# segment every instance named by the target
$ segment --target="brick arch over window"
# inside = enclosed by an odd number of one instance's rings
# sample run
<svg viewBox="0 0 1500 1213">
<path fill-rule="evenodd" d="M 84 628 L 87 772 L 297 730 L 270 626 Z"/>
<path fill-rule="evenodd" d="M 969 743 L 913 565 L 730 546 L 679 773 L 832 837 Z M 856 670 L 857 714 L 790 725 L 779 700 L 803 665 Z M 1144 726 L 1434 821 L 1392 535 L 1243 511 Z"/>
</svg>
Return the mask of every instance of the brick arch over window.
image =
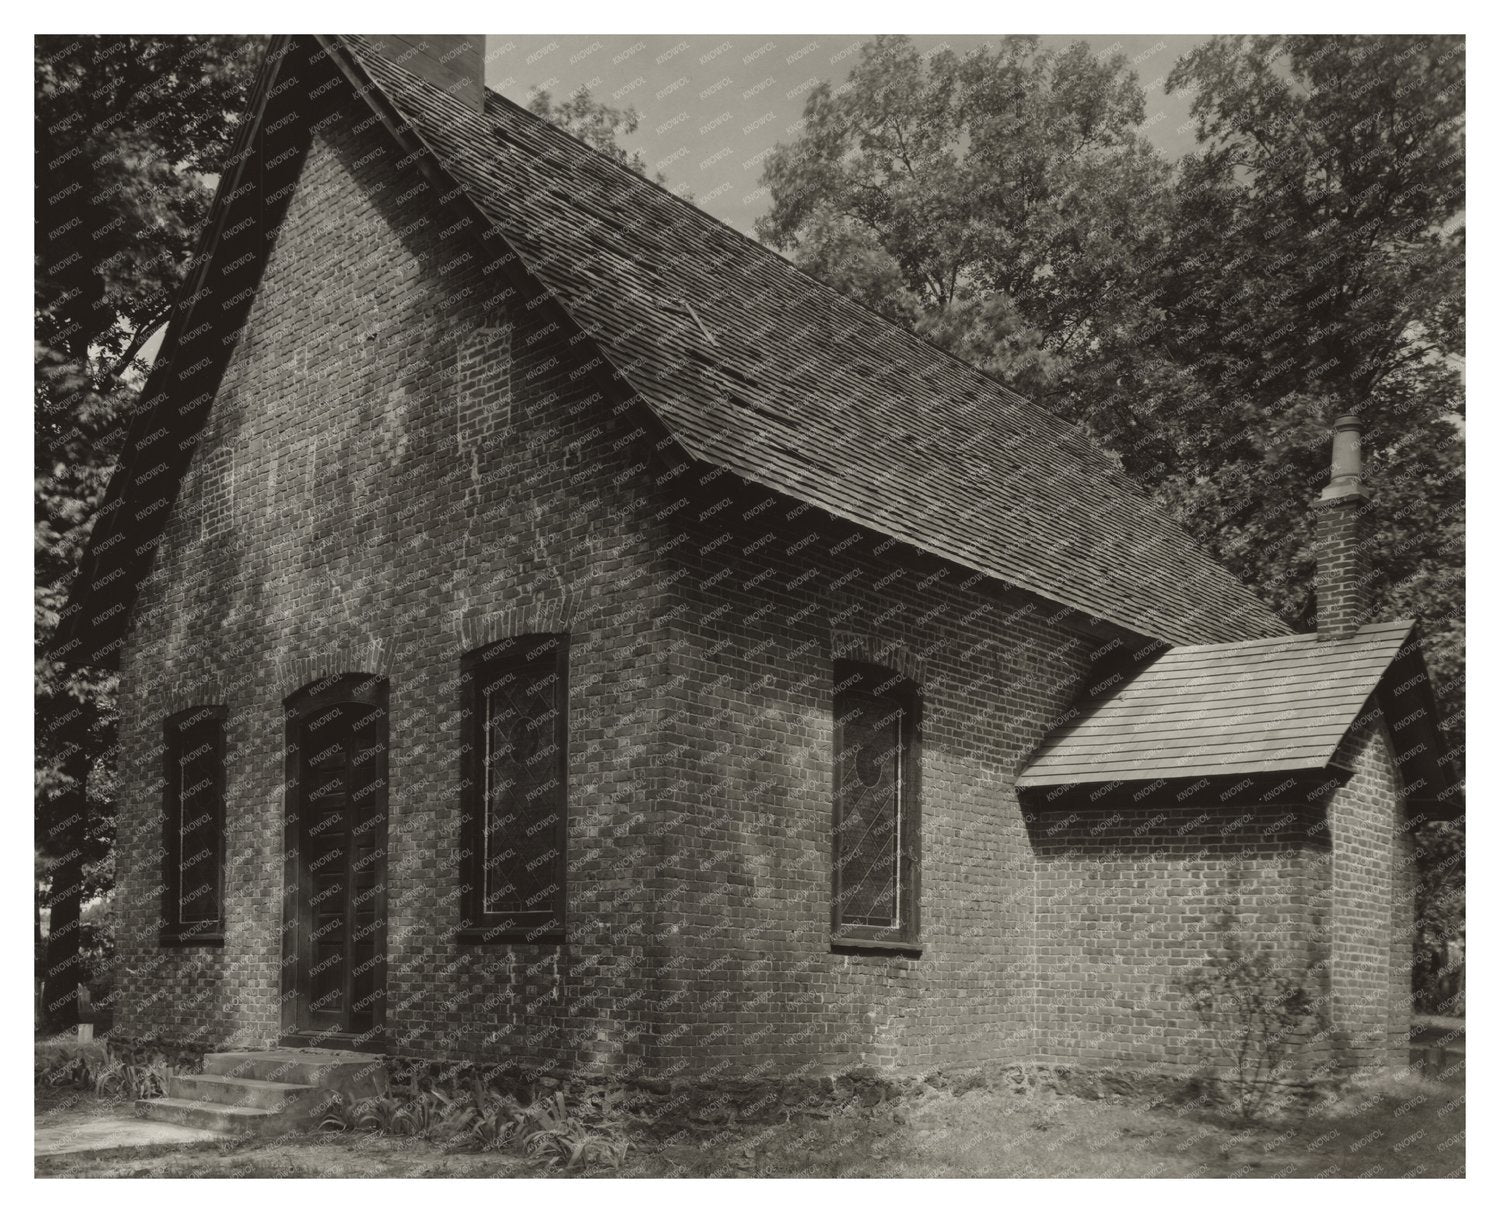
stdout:
<svg viewBox="0 0 1500 1213">
<path fill-rule="evenodd" d="M 282 705 L 290 714 L 297 714 L 324 703 L 345 702 L 385 707 L 388 699 L 388 675 L 383 669 L 333 668 L 305 682 L 284 696 Z"/>
<path fill-rule="evenodd" d="M 366 637 L 348 641 L 329 648 L 299 655 L 281 655 L 276 662 L 278 686 L 297 688 L 286 696 L 288 700 L 304 692 L 310 684 L 344 675 L 359 676 L 356 672 L 365 671 L 365 676 L 388 678 L 393 670 L 394 644 L 388 638 Z"/>
<path fill-rule="evenodd" d="M 500 609 L 473 609 L 462 614 L 457 622 L 459 637 L 463 651 L 468 651 L 512 637 L 530 634 L 561 633 L 571 631 L 578 617 L 578 597 L 568 593 L 553 599 L 532 599 Z"/>
<path fill-rule="evenodd" d="M 830 638 L 830 655 L 836 661 L 849 661 L 887 668 L 920 685 L 926 681 L 925 663 L 906 640 L 898 638 L 877 638 L 861 633 L 835 631 Z"/>
<path fill-rule="evenodd" d="M 235 697 L 236 693 L 253 687 L 253 679 L 249 676 L 233 678 L 222 675 L 188 675 L 165 681 L 160 690 L 160 702 L 163 713 L 169 717 L 206 704 L 228 705 Z"/>
</svg>

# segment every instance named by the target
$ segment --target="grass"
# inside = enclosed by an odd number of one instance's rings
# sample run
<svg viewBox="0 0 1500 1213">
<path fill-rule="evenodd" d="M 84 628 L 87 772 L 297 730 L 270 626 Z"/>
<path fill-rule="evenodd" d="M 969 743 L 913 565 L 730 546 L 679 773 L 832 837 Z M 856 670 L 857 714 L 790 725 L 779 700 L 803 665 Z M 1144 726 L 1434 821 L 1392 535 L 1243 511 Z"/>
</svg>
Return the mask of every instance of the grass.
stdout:
<svg viewBox="0 0 1500 1213">
<path fill-rule="evenodd" d="M 1464 1170 L 1464 1102 L 1462 1088 L 1417 1078 L 1385 1079 L 1353 1087 L 1336 1100 L 1311 1112 L 1248 1128 L 1191 1106 L 1152 1106 L 1134 1097 L 1092 1100 L 1040 1092 L 1026 1097 L 984 1089 L 959 1095 L 936 1091 L 891 1110 L 847 1114 L 822 1121 L 804 1118 L 771 1129 L 725 1133 L 711 1143 L 686 1140 L 641 1157 L 624 1170 L 643 1175 L 861 1177 L 1373 1177 L 1462 1175 Z"/>
<path fill-rule="evenodd" d="M 898 1103 L 823 1116 L 799 1115 L 775 1126 L 740 1126 L 639 1141 L 622 1168 L 571 1174 L 653 1177 L 1436 1177 L 1464 1175 L 1464 1094 L 1461 1086 L 1407 1076 L 1368 1081 L 1307 1112 L 1246 1128 L 1193 1105 L 1151 1104 L 1135 1096 L 1092 1100 L 1040 1091 L 1024 1096 L 987 1088 L 960 1094 L 934 1090 Z M 549 1174 L 539 1163 L 506 1155 L 449 1152 L 430 1142 L 357 1133 L 318 1133 L 296 1138 L 261 1141 L 232 1140 L 46 1157 L 35 1162 L 38 1176 L 102 1177 L 505 1177 Z M 87 1114 L 85 1098 L 70 1114 Z M 118 1105 L 100 1114 L 120 1115 Z"/>
</svg>

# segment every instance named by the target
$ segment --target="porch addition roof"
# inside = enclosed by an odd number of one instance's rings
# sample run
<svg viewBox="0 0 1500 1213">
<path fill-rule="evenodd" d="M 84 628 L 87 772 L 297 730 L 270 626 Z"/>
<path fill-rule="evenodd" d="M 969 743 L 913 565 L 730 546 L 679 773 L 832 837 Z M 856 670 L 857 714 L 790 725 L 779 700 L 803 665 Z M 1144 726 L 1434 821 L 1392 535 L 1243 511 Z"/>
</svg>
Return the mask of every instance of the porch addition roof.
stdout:
<svg viewBox="0 0 1500 1213">
<path fill-rule="evenodd" d="M 1435 707 L 1412 620 L 1368 624 L 1346 639 L 1324 639 L 1311 634 L 1172 648 L 1136 672 L 1098 679 L 1099 691 L 1079 705 L 1070 719 L 1054 729 L 1017 776 L 1017 787 L 1025 791 L 1101 784 L 1346 769 L 1337 756 L 1341 742 L 1375 700 L 1384 715 L 1409 799 L 1437 803 L 1453 785 L 1452 772 L 1442 758 Z"/>
</svg>

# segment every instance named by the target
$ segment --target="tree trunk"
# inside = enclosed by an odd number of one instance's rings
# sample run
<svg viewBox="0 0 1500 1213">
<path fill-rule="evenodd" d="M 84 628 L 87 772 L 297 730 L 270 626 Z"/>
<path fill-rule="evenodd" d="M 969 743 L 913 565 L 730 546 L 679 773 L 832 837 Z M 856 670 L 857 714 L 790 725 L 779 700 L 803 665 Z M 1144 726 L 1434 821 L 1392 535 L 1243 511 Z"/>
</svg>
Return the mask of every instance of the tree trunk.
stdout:
<svg viewBox="0 0 1500 1213">
<path fill-rule="evenodd" d="M 42 980 L 42 1023 L 54 1029 L 70 1027 L 78 1022 L 77 987 L 85 978 L 80 950 L 80 924 L 87 803 L 87 759 L 80 748 L 65 762 L 64 771 L 71 779 L 71 786 L 53 801 L 45 837 L 40 840 L 48 857 L 49 887 L 46 900 L 50 911 Z"/>
</svg>

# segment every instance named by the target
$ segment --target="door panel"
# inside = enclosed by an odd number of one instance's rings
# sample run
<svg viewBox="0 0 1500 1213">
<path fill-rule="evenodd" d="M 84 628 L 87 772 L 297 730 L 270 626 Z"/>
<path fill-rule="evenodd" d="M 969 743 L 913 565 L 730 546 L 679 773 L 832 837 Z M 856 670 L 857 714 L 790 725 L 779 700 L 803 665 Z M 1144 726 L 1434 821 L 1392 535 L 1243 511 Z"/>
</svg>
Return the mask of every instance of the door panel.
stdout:
<svg viewBox="0 0 1500 1213">
<path fill-rule="evenodd" d="M 289 798 L 289 878 L 296 871 L 296 922 L 286 924 L 295 949 L 287 965 L 293 984 L 284 1026 L 292 1036 L 369 1035 L 383 1023 L 386 866 L 385 712 L 381 706 L 363 703 L 310 701 L 297 709 L 289 734 L 292 745 L 288 766 L 295 774 Z"/>
</svg>

